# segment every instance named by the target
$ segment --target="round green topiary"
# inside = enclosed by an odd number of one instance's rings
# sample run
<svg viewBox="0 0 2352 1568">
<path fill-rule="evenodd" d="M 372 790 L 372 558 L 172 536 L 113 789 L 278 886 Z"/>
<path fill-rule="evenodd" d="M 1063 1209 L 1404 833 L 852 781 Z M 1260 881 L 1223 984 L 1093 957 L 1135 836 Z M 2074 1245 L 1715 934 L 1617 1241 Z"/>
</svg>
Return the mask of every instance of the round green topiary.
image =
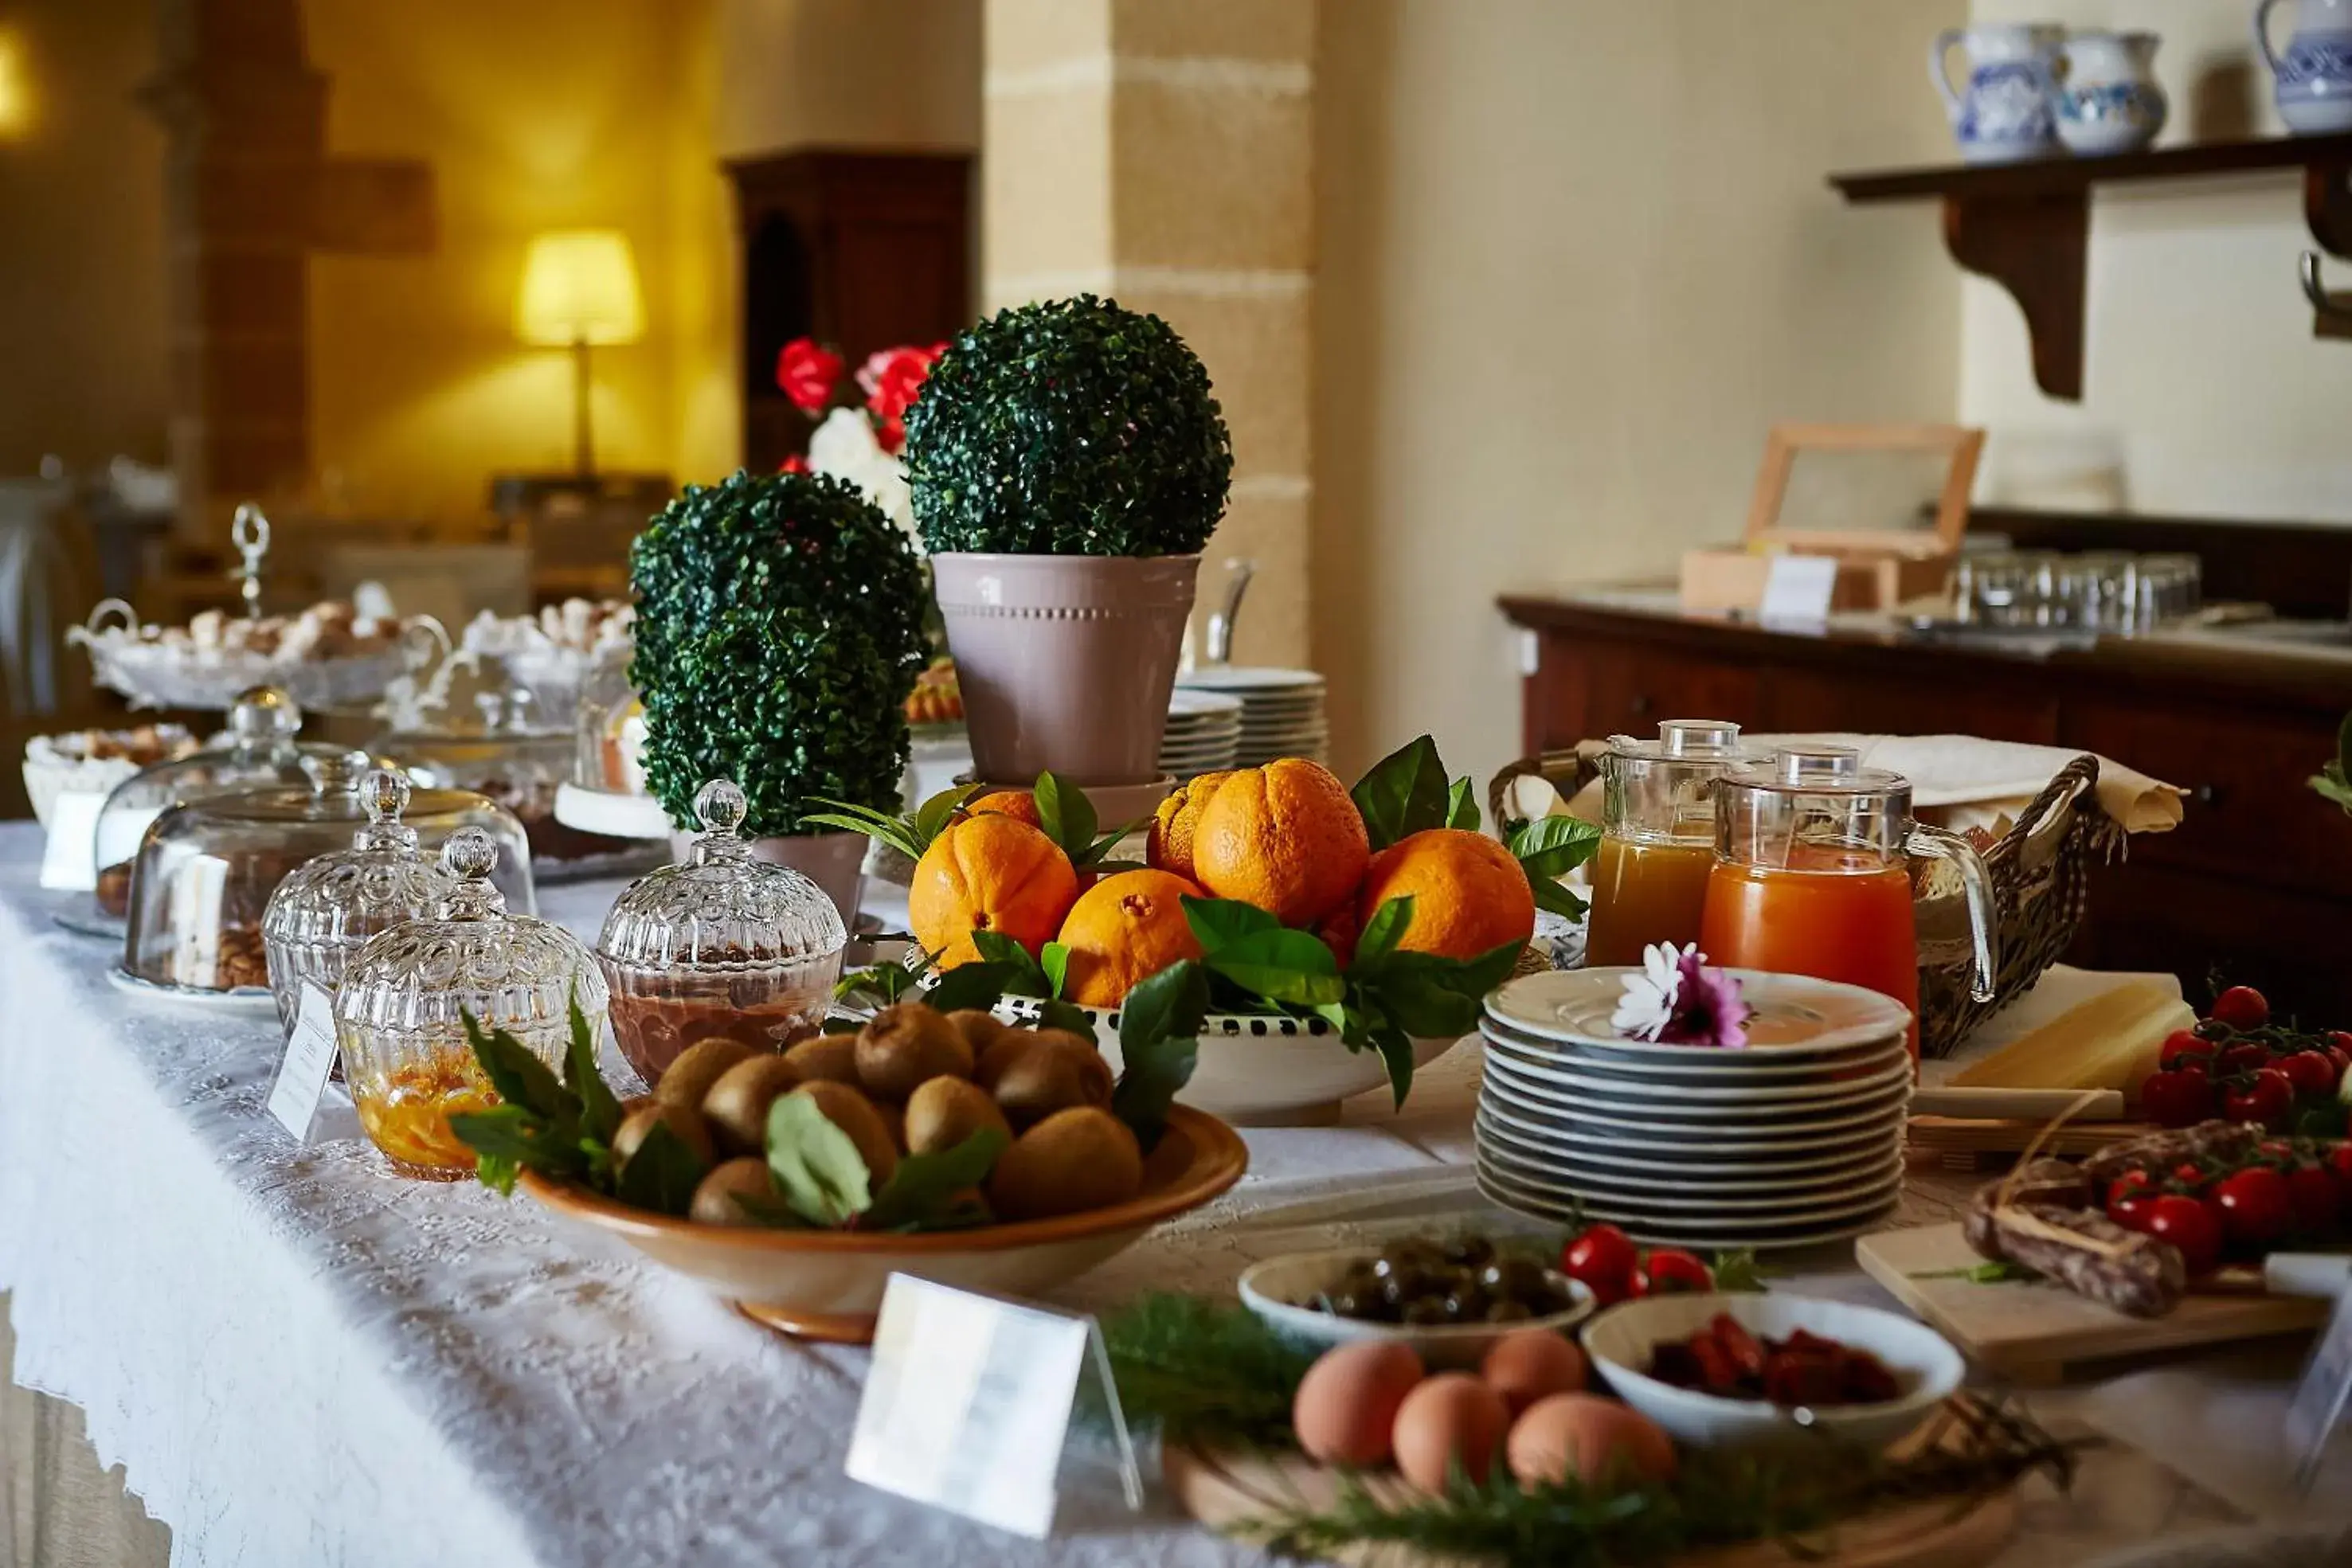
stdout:
<svg viewBox="0 0 2352 1568">
<path fill-rule="evenodd" d="M 631 548 L 631 570 L 637 604 L 632 675 L 646 714 L 646 782 L 677 825 L 695 826 L 691 802 L 704 782 L 720 776 L 737 780 L 748 796 L 747 837 L 794 834 L 815 796 L 896 810 L 909 745 L 902 704 L 925 660 L 922 575 L 909 541 L 849 485 L 834 479 L 739 472 L 717 486 L 692 486 L 653 518 Z"/>
<path fill-rule="evenodd" d="M 907 419 L 904 454 L 917 521 L 929 551 L 1149 556 L 1200 552 L 1222 517 L 1230 486 L 1232 457 L 1228 434 L 1202 362 L 1165 321 L 1089 296 L 1006 309 L 961 333 L 934 365 Z"/>
</svg>

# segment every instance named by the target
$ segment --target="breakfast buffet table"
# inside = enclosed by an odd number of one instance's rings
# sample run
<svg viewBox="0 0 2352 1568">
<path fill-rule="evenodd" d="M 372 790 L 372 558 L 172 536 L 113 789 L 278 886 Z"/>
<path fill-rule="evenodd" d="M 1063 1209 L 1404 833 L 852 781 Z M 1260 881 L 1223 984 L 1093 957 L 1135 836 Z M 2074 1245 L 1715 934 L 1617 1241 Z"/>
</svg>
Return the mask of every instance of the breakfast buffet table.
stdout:
<svg viewBox="0 0 2352 1568">
<path fill-rule="evenodd" d="M 299 1148 L 262 1109 L 281 1040 L 274 1019 L 133 999 L 109 985 L 104 946 L 59 928 L 35 876 L 37 829 L 0 827 L 0 1281 L 16 1339 L 13 1381 L 81 1406 L 96 1452 L 169 1529 L 178 1564 L 371 1563 L 1216 1563 L 1262 1559 L 1185 1521 L 1160 1494 L 1130 1516 L 1113 1485 L 1070 1469 L 1055 1536 L 1034 1543 L 866 1489 L 842 1473 L 867 1353 L 793 1342 L 754 1325 L 688 1282 L 480 1186 L 400 1180 L 359 1140 Z M 1403 1218 L 1477 1209 L 1468 1169 L 1478 1056 L 1475 1039 L 1430 1069 L 1402 1115 L 1380 1094 L 1349 1103 L 1340 1126 L 1247 1132 L 1251 1169 L 1242 1186 L 1061 1292 L 1064 1305 L 1103 1310 L 1147 1286 L 1223 1291 L 1244 1261 Z M 2088 1563 L 2105 1552 L 2243 1520 L 2242 1511 L 2127 1446 L 2091 1452 L 2070 1498 L 2036 1482 L 2005 1565 Z M 546 890 L 541 911 L 589 936 L 618 888 L 594 883 Z M 2035 1395 L 2034 1412 L 2063 1433 L 2103 1416 L 2097 1387 Z M 1906 1220 L 1942 1218 L 1955 1208 L 1968 1178 L 1915 1172 Z M 1835 1252 L 1797 1261 L 1808 1288 L 1885 1301 Z"/>
</svg>

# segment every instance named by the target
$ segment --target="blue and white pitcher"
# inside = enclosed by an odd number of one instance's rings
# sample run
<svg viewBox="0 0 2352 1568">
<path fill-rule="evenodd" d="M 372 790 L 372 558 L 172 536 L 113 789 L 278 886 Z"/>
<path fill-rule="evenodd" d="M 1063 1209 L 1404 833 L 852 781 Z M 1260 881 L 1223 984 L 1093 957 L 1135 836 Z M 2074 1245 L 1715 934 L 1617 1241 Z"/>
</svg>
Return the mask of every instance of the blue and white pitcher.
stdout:
<svg viewBox="0 0 2352 1568">
<path fill-rule="evenodd" d="M 2279 0 L 2261 0 L 2254 11 L 2254 37 L 2274 73 L 2276 107 L 2288 128 L 2297 134 L 2311 135 L 2352 131 L 2352 0 L 2296 0 L 2294 30 L 2283 55 L 2272 47 L 2268 26 L 2270 13 Z"/>
<path fill-rule="evenodd" d="M 2153 61 L 2160 40 L 2152 33 L 2096 31 L 2074 34 L 2063 45 L 2064 74 L 2056 99 L 2059 136 L 2070 152 L 2085 156 L 2102 156 L 2144 149 L 2155 140 L 2166 120 L 2168 101 L 2154 75 Z"/>
<path fill-rule="evenodd" d="M 1964 29 L 1947 29 L 1937 37 L 1929 57 L 1931 78 L 1945 99 L 1963 161 L 1969 162 L 2003 162 L 2046 155 L 2053 150 L 2056 135 L 2053 102 L 2055 85 L 2054 59 L 2063 29 L 2050 24 L 1979 24 Z M 1964 45 L 1969 66 L 1966 92 L 1956 92 L 1947 72 L 1947 55 L 1954 43 Z"/>
</svg>

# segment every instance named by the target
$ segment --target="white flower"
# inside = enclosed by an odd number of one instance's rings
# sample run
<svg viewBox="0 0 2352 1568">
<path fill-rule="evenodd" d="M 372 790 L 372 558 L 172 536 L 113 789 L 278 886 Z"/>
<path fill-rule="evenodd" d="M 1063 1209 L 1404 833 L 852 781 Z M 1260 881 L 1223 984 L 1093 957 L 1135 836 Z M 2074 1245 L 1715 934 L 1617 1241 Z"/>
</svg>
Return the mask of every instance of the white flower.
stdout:
<svg viewBox="0 0 2352 1568">
<path fill-rule="evenodd" d="M 814 473 L 845 480 L 856 486 L 921 549 L 912 513 L 910 494 L 902 462 L 881 449 L 866 413 L 857 408 L 835 408 L 812 434 L 808 461 Z"/>
<path fill-rule="evenodd" d="M 1681 985 L 1680 951 L 1672 943 L 1647 946 L 1644 950 L 1643 970 L 1623 977 L 1622 994 L 1610 1022 L 1622 1037 L 1655 1042 L 1674 1018 Z"/>
</svg>

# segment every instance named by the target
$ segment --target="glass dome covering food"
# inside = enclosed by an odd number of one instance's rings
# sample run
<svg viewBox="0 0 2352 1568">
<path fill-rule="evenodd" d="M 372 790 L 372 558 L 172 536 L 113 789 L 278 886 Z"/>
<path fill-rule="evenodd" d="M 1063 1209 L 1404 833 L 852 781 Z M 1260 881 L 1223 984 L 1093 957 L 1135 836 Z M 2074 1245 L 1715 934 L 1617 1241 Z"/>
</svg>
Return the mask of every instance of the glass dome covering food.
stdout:
<svg viewBox="0 0 2352 1568">
<path fill-rule="evenodd" d="M 401 820 L 413 797 L 410 782 L 395 770 L 378 768 L 365 773 L 357 792 L 367 821 L 352 836 L 349 847 L 315 856 L 285 878 L 269 898 L 261 922 L 268 977 L 283 1028 L 290 1038 L 299 1014 L 304 984 L 317 985 L 331 996 L 351 956 L 370 938 L 397 924 L 437 915 L 454 885 L 436 860 L 421 852 L 419 831 Z"/>
<path fill-rule="evenodd" d="M 374 748 L 399 762 L 420 783 L 476 791 L 510 810 L 524 825 L 532 854 L 542 862 L 568 862 L 643 848 L 637 842 L 584 831 L 562 823 L 554 814 L 558 789 L 572 774 L 577 741 L 572 730 L 542 723 L 531 693 L 518 685 L 479 691 L 473 697 L 474 716 L 468 718 L 444 706 L 425 706 L 410 716 L 410 722 L 376 737 Z"/>
<path fill-rule="evenodd" d="M 779 1050 L 818 1030 L 829 1006 L 848 936 L 835 902 L 812 880 L 796 871 L 758 860 L 738 831 L 748 807 L 737 784 L 724 779 L 705 783 L 695 802 L 703 830 L 684 863 L 663 867 L 631 884 L 608 913 L 595 951 L 610 987 L 612 1020 L 620 1050 L 650 1086 L 688 1047 L 709 1038 L 729 1038 L 757 1050 Z"/>
<path fill-rule="evenodd" d="M 568 1010 L 574 999 L 592 1023 L 604 1012 L 605 986 L 582 945 L 560 926 L 509 911 L 492 874 L 509 854 L 488 832 L 470 826 L 455 832 L 441 851 L 440 864 L 454 884 L 436 915 L 396 925 L 373 937 L 350 959 L 335 998 L 336 1030 L 346 1080 L 364 1130 L 397 1171 L 427 1179 L 457 1179 L 473 1172 L 476 1155 L 450 1131 L 449 1115 L 494 1106 L 499 1097 L 476 1060 L 466 1030 L 468 1018 L 484 1030 L 503 1030 L 558 1071 L 568 1044 Z"/>
<path fill-rule="evenodd" d="M 289 875 L 319 854 L 348 849 L 370 815 L 356 789 L 370 759 L 361 751 L 305 758 L 309 784 L 215 795 L 170 807 L 149 828 L 133 864 L 123 968 L 131 978 L 155 985 L 214 991 L 266 987 L 268 979 L 262 922 L 270 896 Z M 417 790 L 411 795 L 404 820 L 431 848 L 463 828 L 482 827 L 510 852 L 506 889 L 524 909 L 534 907 L 523 830 L 511 815 L 476 794 L 446 790 Z"/>
</svg>

